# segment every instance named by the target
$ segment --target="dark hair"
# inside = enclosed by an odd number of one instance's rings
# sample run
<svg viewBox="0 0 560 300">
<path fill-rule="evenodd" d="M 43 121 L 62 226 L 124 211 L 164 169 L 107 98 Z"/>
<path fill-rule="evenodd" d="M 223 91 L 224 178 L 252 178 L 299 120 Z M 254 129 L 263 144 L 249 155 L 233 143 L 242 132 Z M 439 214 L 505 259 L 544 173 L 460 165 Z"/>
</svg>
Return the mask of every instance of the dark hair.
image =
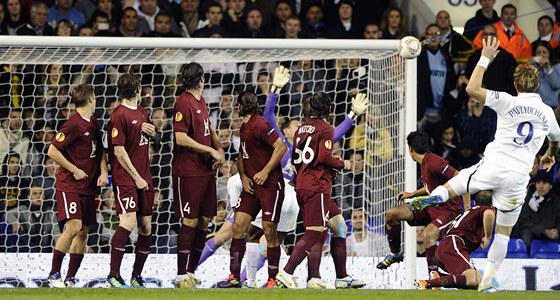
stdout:
<svg viewBox="0 0 560 300">
<path fill-rule="evenodd" d="M 61 19 L 56 22 L 56 25 L 54 29 L 55 35 L 58 34 L 58 31 L 61 25 L 63 24 L 69 26 L 71 30 L 70 34 L 73 35 L 74 31 L 74 28 L 70 20 L 66 19 Z"/>
<path fill-rule="evenodd" d="M 541 20 L 545 19 L 549 21 L 550 21 L 551 25 L 554 26 L 554 22 L 552 18 L 551 17 L 547 15 L 542 15 L 544 16 L 541 16 L 538 20 L 537 24 L 540 23 Z"/>
<path fill-rule="evenodd" d="M 218 7 L 223 14 L 223 8 L 220 3 L 216 2 L 211 2 L 213 3 L 210 3 L 207 7 L 206 13 L 209 13 L 210 12 L 210 8 L 213 7 Z"/>
<path fill-rule="evenodd" d="M 91 22 L 95 22 L 97 17 L 99 17 L 107 19 L 109 22 L 110 20 L 110 16 L 105 12 L 98 10 L 95 10 L 90 18 Z M 123 12 L 129 10 L 133 10 L 135 13 L 136 11 L 135 9 L 131 7 L 128 7 L 124 9 Z M 88 27 L 92 28 L 91 25 Z"/>
<path fill-rule="evenodd" d="M 241 107 L 239 114 L 241 116 L 256 114 L 258 114 L 260 110 L 259 109 L 258 99 L 255 93 L 251 91 L 244 91 L 239 94 L 239 95 L 237 99 L 237 102 Z"/>
<path fill-rule="evenodd" d="M 129 6 L 129 7 L 124 8 L 122 12 L 122 13 L 124 17 L 125 12 L 129 11 L 133 11 L 137 16 L 138 14 L 137 10 L 132 7 Z M 92 20 L 94 20 L 93 18 Z"/>
<path fill-rule="evenodd" d="M 93 94 L 94 96 L 94 91 L 92 86 L 88 84 L 80 84 L 76 86 L 70 91 L 71 104 L 72 103 L 76 104 L 76 108 L 81 107 L 87 106 L 88 100 Z"/>
<path fill-rule="evenodd" d="M 181 69 L 181 74 L 183 86 L 186 90 L 197 88 L 199 84 L 200 80 L 204 75 L 204 71 L 202 67 L 199 63 L 194 62 L 183 65 Z"/>
<path fill-rule="evenodd" d="M 513 5 L 508 3 L 508 4 L 503 5 L 501 9 L 501 14 L 503 14 L 504 10 L 504 9 L 509 8 L 513 8 L 517 14 L 517 8 Z"/>
<path fill-rule="evenodd" d="M 20 154 L 14 151 L 9 151 L 4 157 L 4 158 L 1 170 L 2 171 L 1 175 L 3 176 L 7 176 L 8 174 L 8 163 L 10 158 L 12 157 L 16 157 L 18 158 L 18 162 L 20 169 L 18 170 L 18 174 L 21 169 L 21 158 Z"/>
<path fill-rule="evenodd" d="M 548 41 L 538 40 L 534 42 L 532 46 L 532 54 L 535 55 L 536 55 L 536 51 L 539 46 L 541 46 L 547 49 L 549 53 L 549 59 L 550 65 L 552 65 L 556 64 L 556 57 L 554 49 L 552 47 Z"/>
<path fill-rule="evenodd" d="M 309 100 L 310 112 L 310 117 L 317 117 L 327 119 L 331 111 L 332 99 L 325 93 L 321 91 L 315 93 L 311 96 Z"/>
<path fill-rule="evenodd" d="M 280 129 L 283 134 L 283 132 L 284 130 L 289 128 L 291 126 L 292 122 L 294 122 L 298 120 L 296 119 L 290 119 L 288 120 L 281 125 Z"/>
<path fill-rule="evenodd" d="M 154 20 L 156 20 L 160 17 L 167 17 L 172 21 L 173 19 L 170 13 L 169 13 L 165 11 L 161 11 L 155 16 Z"/>
<path fill-rule="evenodd" d="M 431 144 L 429 135 L 425 132 L 421 131 L 415 131 L 408 134 L 407 138 L 407 142 L 408 146 L 412 148 L 416 153 L 421 154 L 425 154 L 429 152 L 431 148 Z"/>
<path fill-rule="evenodd" d="M 133 74 L 123 74 L 118 78 L 117 85 L 117 94 L 118 98 L 123 99 L 134 99 L 138 94 L 140 90 L 141 86 L 141 81 L 139 77 Z"/>
</svg>

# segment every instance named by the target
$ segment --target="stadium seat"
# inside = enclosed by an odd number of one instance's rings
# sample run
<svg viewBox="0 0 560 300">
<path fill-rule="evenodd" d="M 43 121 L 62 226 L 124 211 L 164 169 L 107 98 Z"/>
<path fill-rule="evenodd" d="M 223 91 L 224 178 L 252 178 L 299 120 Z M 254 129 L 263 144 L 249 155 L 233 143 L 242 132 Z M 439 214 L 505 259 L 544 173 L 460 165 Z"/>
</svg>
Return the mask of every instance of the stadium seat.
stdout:
<svg viewBox="0 0 560 300">
<path fill-rule="evenodd" d="M 506 258 L 529 258 L 529 256 L 527 252 L 525 244 L 522 239 L 512 238 L 511 238 L 508 244 L 508 249 L 507 253 Z"/>
<path fill-rule="evenodd" d="M 550 259 L 560 259 L 560 244 L 559 242 L 539 240 L 533 240 L 531 247 L 531 258 Z"/>
<path fill-rule="evenodd" d="M 470 254 L 471 258 L 485 258 L 487 257 L 487 253 L 486 250 L 480 248 L 480 247 Z"/>
</svg>

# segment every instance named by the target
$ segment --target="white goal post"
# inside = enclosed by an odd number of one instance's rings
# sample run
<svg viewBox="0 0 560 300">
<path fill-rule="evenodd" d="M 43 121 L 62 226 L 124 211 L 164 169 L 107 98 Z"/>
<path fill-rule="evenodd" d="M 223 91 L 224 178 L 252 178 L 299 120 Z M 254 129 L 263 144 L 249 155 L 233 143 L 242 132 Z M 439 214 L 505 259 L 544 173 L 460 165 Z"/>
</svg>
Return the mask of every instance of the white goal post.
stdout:
<svg viewBox="0 0 560 300">
<path fill-rule="evenodd" d="M 22 77 L 0 88 L 0 118 L 7 118 L 11 107 L 23 107 L 25 120 L 26 104 L 30 118 L 37 118 L 37 111 L 47 122 L 51 118 L 56 119 L 62 96 L 50 101 L 45 95 L 49 88 L 49 65 L 61 65 L 68 88 L 77 83 L 99 84 L 97 74 L 103 74 L 106 86 L 97 86 L 96 95 L 102 97 L 105 103 L 99 104 L 98 119 L 105 121 L 115 95 L 111 86 L 116 75 L 126 72 L 137 72 L 144 74 L 143 81 L 154 92 L 151 104 L 166 107 L 181 87 L 176 79 L 180 65 L 194 61 L 202 64 L 210 76 L 221 74 L 213 79 L 206 91 L 212 109 L 219 110 L 224 91 L 252 86 L 258 88 L 261 83 L 247 77 L 258 75 L 275 65 L 287 63 L 296 73 L 302 68 L 301 76 L 292 75 L 292 81 L 282 92 L 278 114 L 284 117 L 295 117 L 299 116 L 301 99 L 318 88 L 334 95 L 335 106 L 334 125 L 338 125 L 351 107 L 350 100 L 355 91 L 367 93 L 371 108 L 363 119 L 361 136 L 355 137 L 352 129 L 341 140 L 341 155 L 347 156 L 359 149 L 357 145 L 363 145 L 364 174 L 362 183 L 350 184 L 356 190 L 362 190 L 363 201 L 345 194 L 344 174 L 337 184 L 341 209 L 348 219 L 354 210 L 363 209 L 364 229 L 374 237 L 367 242 L 373 268 L 389 250 L 384 234 L 383 222 L 386 209 L 397 204 L 396 195 L 400 190 L 413 191 L 417 189 L 416 163 L 407 154 L 406 135 L 416 129 L 416 60 L 404 60 L 397 55 L 398 40 L 348 40 L 224 39 L 168 38 L 76 37 L 0 36 L 0 65 L 13 78 Z M 413 281 L 416 277 L 416 229 L 405 224 L 403 243 L 406 257 L 404 265 L 392 270 L 371 272 L 375 278 L 364 278 L 371 288 L 413 288 Z M 22 172 L 31 181 L 48 176 L 42 165 L 45 158 L 34 157 L 31 149 L 21 158 Z M 20 248 L 20 237 L 15 235 L 15 245 L 0 247 L 0 258 L 11 252 L 29 251 L 29 247 Z M 161 159 L 152 163 L 159 176 L 170 166 L 170 160 Z M 41 110 L 34 106 L 39 100 L 53 106 L 54 110 Z M 214 118 L 216 128 L 221 123 L 231 123 L 217 112 Z M 28 128 L 29 140 L 32 149 L 37 128 Z M 172 250 L 172 235 L 162 238 L 161 243 Z M 114 221 L 114 216 L 104 210 L 97 218 L 102 221 L 108 218 Z M 302 66 L 304 61 L 311 61 L 311 67 L 306 74 Z M 41 244 L 38 252 L 48 253 L 48 245 Z M 14 87 L 19 83 L 20 95 L 14 96 Z M 174 227 L 170 218 L 163 222 L 169 228 Z M 264 68 L 250 71 L 248 64 Z M 0 264 L 0 269 L 5 267 L 6 255 Z M 170 188 L 162 178 L 162 188 Z M 173 193 L 166 193 L 165 202 Z M 88 65 L 95 70 L 85 71 Z M 173 142 L 161 140 L 162 144 Z M 1 160 L 6 153 L 0 153 Z M 153 246 L 158 247 L 160 240 Z"/>
</svg>

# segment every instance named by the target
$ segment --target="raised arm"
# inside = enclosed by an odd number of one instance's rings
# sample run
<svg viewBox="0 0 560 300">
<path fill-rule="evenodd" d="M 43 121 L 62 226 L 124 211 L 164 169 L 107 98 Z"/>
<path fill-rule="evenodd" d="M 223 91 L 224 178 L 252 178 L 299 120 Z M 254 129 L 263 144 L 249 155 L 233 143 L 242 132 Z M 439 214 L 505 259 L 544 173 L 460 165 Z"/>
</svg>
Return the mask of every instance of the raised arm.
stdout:
<svg viewBox="0 0 560 300">
<path fill-rule="evenodd" d="M 290 79 L 290 74 L 289 70 L 282 66 L 278 66 L 275 70 L 272 84 L 270 93 L 268 95 L 263 114 L 263 116 L 265 119 L 275 130 L 280 135 L 282 140 L 285 141 L 285 137 L 278 127 L 276 120 L 274 111 L 277 104 L 280 92 L 285 85 Z"/>
<path fill-rule="evenodd" d="M 485 104 L 487 89 L 482 87 L 482 82 L 484 74 L 489 65 L 499 52 L 500 42 L 494 37 L 488 37 L 486 40 L 482 39 L 483 45 L 481 57 L 475 68 L 473 72 L 466 88 L 467 93 L 472 97 L 479 101 L 483 105 Z"/>
</svg>

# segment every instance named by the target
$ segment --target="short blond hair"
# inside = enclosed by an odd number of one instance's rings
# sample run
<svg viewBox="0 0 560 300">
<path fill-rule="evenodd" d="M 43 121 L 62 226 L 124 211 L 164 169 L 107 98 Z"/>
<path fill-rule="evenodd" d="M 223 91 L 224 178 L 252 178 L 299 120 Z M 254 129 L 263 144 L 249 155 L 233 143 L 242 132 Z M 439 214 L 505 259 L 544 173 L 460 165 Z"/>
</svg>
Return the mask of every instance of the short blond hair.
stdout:
<svg viewBox="0 0 560 300">
<path fill-rule="evenodd" d="M 516 67 L 514 74 L 514 81 L 516 85 L 517 91 L 520 93 L 528 93 L 536 92 L 539 86 L 538 82 L 539 72 L 537 68 L 533 65 L 529 64 L 523 64 Z"/>
</svg>

